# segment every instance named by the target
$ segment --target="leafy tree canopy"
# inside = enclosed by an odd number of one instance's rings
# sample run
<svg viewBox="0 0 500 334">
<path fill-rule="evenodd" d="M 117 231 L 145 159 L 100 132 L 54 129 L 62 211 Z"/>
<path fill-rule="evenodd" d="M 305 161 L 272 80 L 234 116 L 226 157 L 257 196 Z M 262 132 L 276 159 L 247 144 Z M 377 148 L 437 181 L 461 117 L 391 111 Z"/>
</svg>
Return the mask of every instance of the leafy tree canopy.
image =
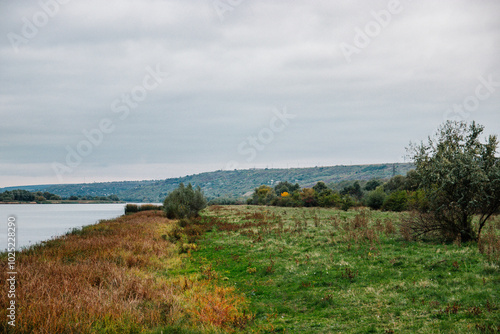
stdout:
<svg viewBox="0 0 500 334">
<path fill-rule="evenodd" d="M 201 210 L 207 206 L 207 202 L 200 188 L 193 189 L 192 185 L 188 184 L 187 188 L 183 183 L 180 183 L 179 187 L 173 191 L 165 198 L 163 207 L 167 217 L 171 219 L 193 218 L 198 216 Z"/>
<path fill-rule="evenodd" d="M 440 127 L 434 137 L 429 137 L 427 144 L 411 145 L 409 151 L 416 168 L 415 173 L 412 178 L 425 193 L 429 203 L 428 212 L 432 218 L 429 223 L 415 225 L 416 232 L 420 234 L 437 231 L 441 232 L 443 236 L 450 238 L 460 235 L 463 241 L 474 240 L 479 238 L 481 230 L 491 215 L 498 211 L 500 204 L 500 160 L 496 155 L 498 143 L 496 135 L 490 135 L 485 142 L 481 142 L 480 137 L 483 132 L 484 127 L 474 122 L 470 125 L 464 122 L 449 121 Z M 478 230 L 473 230 L 472 219 L 476 213 L 480 216 Z"/>
</svg>

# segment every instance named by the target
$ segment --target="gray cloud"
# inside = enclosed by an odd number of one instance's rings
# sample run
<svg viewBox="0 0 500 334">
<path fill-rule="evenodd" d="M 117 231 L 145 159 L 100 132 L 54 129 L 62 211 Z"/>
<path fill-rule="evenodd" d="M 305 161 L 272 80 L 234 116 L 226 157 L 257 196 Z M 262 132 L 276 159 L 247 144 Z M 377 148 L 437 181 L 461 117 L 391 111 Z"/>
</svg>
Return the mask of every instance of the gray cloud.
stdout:
<svg viewBox="0 0 500 334">
<path fill-rule="evenodd" d="M 454 104 L 461 104 L 474 94 L 482 78 L 500 82 L 500 23 L 497 16 L 500 6 L 497 1 L 399 1 L 398 11 L 387 18 L 387 24 L 377 23 L 396 1 L 355 1 L 335 3 L 330 1 L 244 1 L 219 16 L 213 1 L 78 1 L 46 0 L 18 2 L 0 1 L 0 182 L 1 186 L 40 183 L 162 178 L 224 168 L 230 161 L 237 162 L 239 168 L 346 164 L 402 161 L 408 141 L 425 139 L 446 118 L 458 117 L 483 123 L 489 132 L 498 133 L 500 97 L 500 84 L 494 84 L 492 93 L 463 115 L 447 112 Z M 251 148 L 248 138 L 266 134 L 276 108 L 284 108 L 296 117 L 259 150 L 251 162 L 241 148 Z M 53 163 L 67 164 L 68 149 L 84 148 L 85 134 L 97 129 L 103 120 L 109 121 L 113 130 L 96 137 L 88 155 L 61 178 L 54 172 Z M 157 88 L 144 90 L 147 94 L 126 111 L 116 112 L 124 97 L 139 94 L 150 71 L 158 67 L 164 74 Z M 347 59 L 341 45 L 355 46 L 359 30 L 372 35 L 367 42 Z M 36 32 L 26 38 L 27 23 L 35 25 Z M 14 33 L 22 39 L 15 48 L 11 41 Z"/>
</svg>

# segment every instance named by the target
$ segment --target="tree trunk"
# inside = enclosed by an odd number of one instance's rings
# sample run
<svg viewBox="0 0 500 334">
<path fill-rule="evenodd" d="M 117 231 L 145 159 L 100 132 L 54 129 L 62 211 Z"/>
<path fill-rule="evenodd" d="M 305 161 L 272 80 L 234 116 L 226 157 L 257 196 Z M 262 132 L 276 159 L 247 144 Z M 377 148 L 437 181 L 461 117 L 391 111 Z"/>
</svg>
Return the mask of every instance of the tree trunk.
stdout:
<svg viewBox="0 0 500 334">
<path fill-rule="evenodd" d="M 472 220 L 472 218 L 468 216 L 468 215 L 464 213 L 462 217 L 461 228 L 460 235 L 462 243 L 463 242 L 467 242 L 476 240 L 476 236 L 471 224 Z"/>
</svg>

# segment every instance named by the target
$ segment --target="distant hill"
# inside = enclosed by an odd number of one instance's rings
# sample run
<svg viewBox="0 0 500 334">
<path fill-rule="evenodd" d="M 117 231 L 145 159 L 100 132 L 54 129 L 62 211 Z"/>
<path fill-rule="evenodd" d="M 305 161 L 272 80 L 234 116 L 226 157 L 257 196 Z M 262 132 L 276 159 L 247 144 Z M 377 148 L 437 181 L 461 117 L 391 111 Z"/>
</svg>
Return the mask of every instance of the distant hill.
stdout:
<svg viewBox="0 0 500 334">
<path fill-rule="evenodd" d="M 272 186 L 281 181 L 297 183 L 302 187 L 309 187 L 320 181 L 327 183 L 338 183 L 344 181 L 378 179 L 389 178 L 394 175 L 405 175 L 410 170 L 414 168 L 411 163 L 401 163 L 391 164 L 382 164 L 303 168 L 277 169 L 257 169 L 209 172 L 177 178 L 171 178 L 163 180 L 131 181 L 96 183 L 10 187 L 0 189 L 2 191 L 16 189 L 22 189 L 32 191 L 47 191 L 65 198 L 72 195 L 83 196 L 107 196 L 115 194 L 122 200 L 132 202 L 162 202 L 168 193 L 174 189 L 182 182 L 186 184 L 190 183 L 194 186 L 200 186 L 208 198 L 225 197 L 240 198 L 251 192 L 257 187 L 264 184 Z"/>
</svg>

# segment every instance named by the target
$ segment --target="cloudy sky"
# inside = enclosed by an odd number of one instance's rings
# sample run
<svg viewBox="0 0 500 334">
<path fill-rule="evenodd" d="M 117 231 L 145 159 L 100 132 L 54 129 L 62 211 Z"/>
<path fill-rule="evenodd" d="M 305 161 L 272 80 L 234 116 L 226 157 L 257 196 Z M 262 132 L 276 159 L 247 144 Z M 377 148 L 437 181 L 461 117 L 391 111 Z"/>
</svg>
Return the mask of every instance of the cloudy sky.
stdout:
<svg viewBox="0 0 500 334">
<path fill-rule="evenodd" d="M 71 0 L 0 1 L 0 186 L 126 180 L 159 179 L 221 169 L 310 166 L 402 162 L 409 142 L 423 140 L 447 119 L 476 121 L 486 126 L 486 133 L 500 133 L 500 2 L 492 0 L 399 1 L 213 0 L 121 0 L 117 1 Z"/>
</svg>

